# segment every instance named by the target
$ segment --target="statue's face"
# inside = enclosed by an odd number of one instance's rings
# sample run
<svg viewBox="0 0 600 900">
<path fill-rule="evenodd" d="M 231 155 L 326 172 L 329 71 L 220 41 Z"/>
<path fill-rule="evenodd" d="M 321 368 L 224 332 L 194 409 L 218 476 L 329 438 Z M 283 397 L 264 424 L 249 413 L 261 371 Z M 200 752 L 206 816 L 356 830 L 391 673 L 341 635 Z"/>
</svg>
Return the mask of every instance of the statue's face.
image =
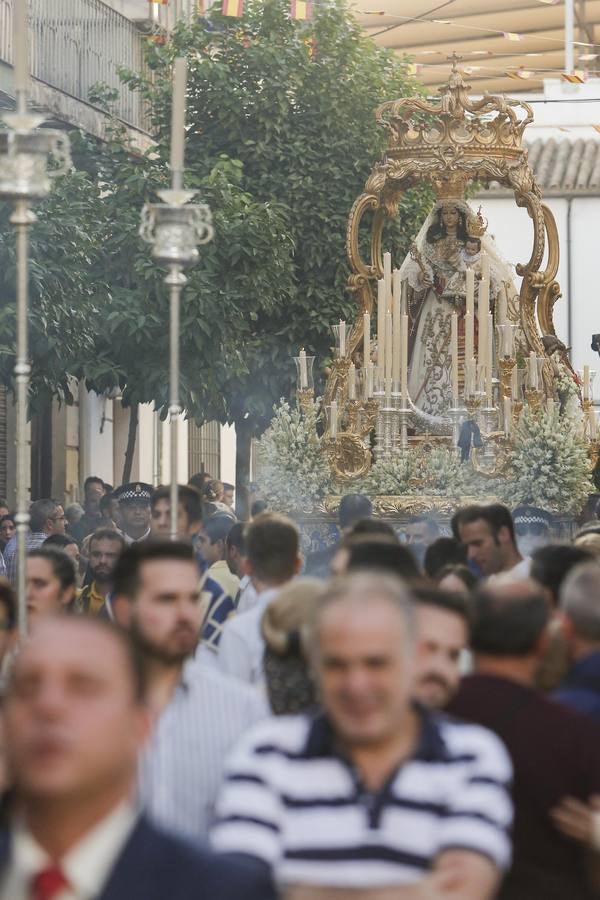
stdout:
<svg viewBox="0 0 600 900">
<path fill-rule="evenodd" d="M 458 225 L 459 219 L 459 210 L 455 207 L 443 207 L 442 210 L 441 218 L 443 225 L 447 228 L 454 228 Z"/>
</svg>

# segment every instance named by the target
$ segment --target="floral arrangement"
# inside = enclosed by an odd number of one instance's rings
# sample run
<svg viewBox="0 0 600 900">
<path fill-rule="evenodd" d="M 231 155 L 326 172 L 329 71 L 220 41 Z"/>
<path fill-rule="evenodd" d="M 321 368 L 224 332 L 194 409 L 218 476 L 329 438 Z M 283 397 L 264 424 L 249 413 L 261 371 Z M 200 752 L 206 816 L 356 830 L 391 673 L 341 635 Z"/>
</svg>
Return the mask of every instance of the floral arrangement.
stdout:
<svg viewBox="0 0 600 900">
<path fill-rule="evenodd" d="M 577 415 L 569 411 L 563 416 L 556 407 L 550 411 L 546 409 L 536 412 L 526 406 L 515 431 L 512 461 L 512 476 L 505 490 L 505 497 L 514 505 L 521 503 L 532 504 L 555 512 L 568 513 L 578 513 L 584 505 L 589 494 L 594 490 L 586 447 L 582 434 L 581 412 Z"/>
<path fill-rule="evenodd" d="M 274 417 L 258 444 L 258 449 L 261 467 L 261 485 L 265 498 L 274 509 L 310 512 L 330 490 L 330 471 L 325 455 L 321 449 L 321 441 L 317 433 L 317 424 L 320 413 L 320 402 L 316 401 L 304 412 L 282 399 L 274 409 Z"/>
<path fill-rule="evenodd" d="M 262 467 L 261 482 L 266 499 L 275 508 L 291 512 L 312 512 L 328 493 L 365 493 L 371 496 L 399 496 L 420 493 L 455 498 L 458 506 L 464 497 L 496 497 L 513 507 L 519 504 L 532 504 L 557 513 L 574 514 L 579 512 L 594 489 L 582 426 L 581 410 L 577 401 L 577 386 L 569 372 L 565 372 L 563 413 L 556 403 L 552 409 L 535 410 L 526 405 L 514 433 L 510 463 L 500 477 L 487 477 L 475 471 L 470 463 L 462 463 L 454 449 L 448 446 L 412 447 L 389 458 L 376 460 L 367 475 L 342 487 L 332 479 L 317 427 L 321 411 L 320 400 L 303 411 L 284 400 L 275 408 L 275 415 L 259 444 Z"/>
</svg>

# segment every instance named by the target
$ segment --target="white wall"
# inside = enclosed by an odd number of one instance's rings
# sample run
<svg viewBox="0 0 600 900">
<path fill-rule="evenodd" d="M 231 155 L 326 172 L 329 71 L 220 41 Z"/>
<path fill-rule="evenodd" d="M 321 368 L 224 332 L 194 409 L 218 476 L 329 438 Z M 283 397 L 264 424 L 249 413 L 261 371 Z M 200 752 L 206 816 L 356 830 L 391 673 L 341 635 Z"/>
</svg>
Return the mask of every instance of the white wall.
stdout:
<svg viewBox="0 0 600 900">
<path fill-rule="evenodd" d="M 178 422 L 178 454 L 177 477 L 179 485 L 187 483 L 189 477 L 188 454 L 188 422 L 182 415 Z M 170 484 L 170 461 L 171 457 L 170 448 L 170 424 L 167 422 L 161 422 L 159 431 L 162 442 L 162 453 L 160 481 L 163 484 Z"/>
<path fill-rule="evenodd" d="M 236 465 L 236 439 L 235 426 L 221 426 L 221 432 L 220 449 L 221 459 L 220 480 L 235 485 Z"/>
<path fill-rule="evenodd" d="M 79 395 L 79 449 L 80 455 L 79 468 L 81 484 L 88 475 L 96 475 L 110 484 L 115 484 L 115 472 L 113 454 L 113 401 L 95 393 L 86 391 L 82 383 Z"/>
<path fill-rule="evenodd" d="M 600 220 L 600 197 L 575 197 L 571 199 L 571 242 L 569 247 L 568 234 L 569 199 L 549 197 L 545 200 L 555 216 L 559 233 L 560 251 L 560 263 L 557 276 L 563 295 L 556 303 L 554 320 L 557 333 L 566 344 L 572 346 L 571 360 L 576 370 L 588 364 L 595 369 L 600 369 L 600 360 L 590 347 L 592 333 L 600 333 L 600 306 L 595 295 L 597 281 L 596 270 L 600 256 L 599 224 Z M 489 233 L 494 235 L 500 251 L 510 263 L 525 262 L 530 258 L 532 243 L 532 226 L 526 211 L 517 207 L 512 199 L 487 197 L 482 200 L 484 214 L 489 219 Z M 572 283 L 572 297 L 568 296 L 570 267 Z M 600 395 L 600 382 L 595 392 Z M 569 330 L 569 317 L 573 327 Z"/>
</svg>

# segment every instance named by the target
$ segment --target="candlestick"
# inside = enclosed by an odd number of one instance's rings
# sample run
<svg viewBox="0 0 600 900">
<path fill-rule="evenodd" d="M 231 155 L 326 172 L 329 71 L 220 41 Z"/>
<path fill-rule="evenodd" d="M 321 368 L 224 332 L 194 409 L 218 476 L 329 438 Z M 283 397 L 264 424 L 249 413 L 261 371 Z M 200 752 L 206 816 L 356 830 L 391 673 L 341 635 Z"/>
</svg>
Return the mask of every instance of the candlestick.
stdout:
<svg viewBox="0 0 600 900">
<path fill-rule="evenodd" d="M 346 322 L 340 319 L 339 324 L 339 352 L 340 358 L 344 358 L 346 354 Z"/>
<path fill-rule="evenodd" d="M 591 405 L 588 412 L 589 418 L 589 436 L 590 440 L 595 440 L 597 436 L 597 421 L 594 407 Z"/>
<path fill-rule="evenodd" d="M 476 360 L 473 356 L 465 359 L 465 398 L 472 398 L 476 392 Z"/>
<path fill-rule="evenodd" d="M 395 289 L 393 299 L 392 334 L 392 375 L 393 381 L 396 386 L 400 383 L 401 355 L 401 296 L 400 283 L 398 278 Z"/>
<path fill-rule="evenodd" d="M 473 269 L 469 268 L 466 271 L 466 302 L 465 325 L 465 359 L 470 360 L 474 355 L 474 324 L 475 320 L 474 311 L 475 274 Z"/>
<path fill-rule="evenodd" d="M 493 348 L 493 317 L 491 312 L 489 312 L 487 318 L 486 339 L 487 337 L 486 360 L 486 403 L 488 408 L 492 406 L 493 400 L 493 361 L 494 357 Z"/>
<path fill-rule="evenodd" d="M 385 355 L 385 320 L 386 310 L 385 281 L 379 278 L 378 283 L 377 312 L 377 365 L 380 372 L 380 377 L 384 377 Z"/>
<path fill-rule="evenodd" d="M 28 24 L 29 0 L 13 0 L 12 8 L 13 22 L 13 62 L 15 95 L 17 102 L 17 112 L 24 115 L 27 110 L 27 99 L 29 83 L 29 56 L 28 49 L 29 41 Z"/>
<path fill-rule="evenodd" d="M 183 181 L 185 141 L 186 97 L 187 75 L 187 60 L 183 57 L 177 57 L 174 62 L 174 74 L 172 108 L 171 135 L 171 159 L 170 163 L 172 178 L 172 186 L 175 191 L 182 188 Z"/>
<path fill-rule="evenodd" d="M 458 345 L 458 317 L 457 313 L 452 313 L 451 322 L 451 355 L 452 377 L 452 404 L 453 408 L 458 408 L 459 398 Z"/>
<path fill-rule="evenodd" d="M 308 386 L 308 382 L 307 359 L 305 349 L 301 349 L 299 354 L 300 364 L 300 385 L 301 389 L 306 389 Z"/>
<path fill-rule="evenodd" d="M 374 390 L 374 369 L 373 365 L 370 361 L 366 367 L 365 390 L 365 400 L 372 398 Z"/>
<path fill-rule="evenodd" d="M 401 395 L 403 409 L 408 400 L 408 315 L 405 314 L 401 316 Z"/>
<path fill-rule="evenodd" d="M 370 341 L 370 313 L 363 313 L 363 353 L 364 365 L 367 366 L 370 361 L 371 356 Z"/>
<path fill-rule="evenodd" d="M 590 369 L 589 365 L 585 365 L 583 371 L 583 400 L 585 401 L 590 399 Z"/>
<path fill-rule="evenodd" d="M 508 293 L 506 284 L 503 284 L 498 295 L 497 318 L 497 322 L 498 326 L 502 326 L 506 324 L 508 316 Z M 508 353 L 504 355 L 512 355 L 512 353 Z"/>
<path fill-rule="evenodd" d="M 349 368 L 348 375 L 348 396 L 349 400 L 356 400 L 356 369 L 354 363 L 351 363 Z"/>
<path fill-rule="evenodd" d="M 488 346 L 487 339 L 487 331 L 489 307 L 489 280 L 483 276 L 483 262 L 484 256 L 482 253 L 482 279 L 479 285 L 478 306 L 478 362 L 485 370 L 488 364 L 487 355 Z"/>
<path fill-rule="evenodd" d="M 519 371 L 516 364 L 512 371 L 511 376 L 511 395 L 513 400 L 520 400 L 519 391 Z"/>
<path fill-rule="evenodd" d="M 408 283 L 407 279 L 402 280 L 401 295 L 401 315 L 408 315 Z"/>
<path fill-rule="evenodd" d="M 396 300 L 401 301 L 403 288 L 402 285 L 402 281 L 400 277 L 400 270 L 397 268 L 395 268 L 392 273 L 392 289 L 394 304 Z"/>
</svg>

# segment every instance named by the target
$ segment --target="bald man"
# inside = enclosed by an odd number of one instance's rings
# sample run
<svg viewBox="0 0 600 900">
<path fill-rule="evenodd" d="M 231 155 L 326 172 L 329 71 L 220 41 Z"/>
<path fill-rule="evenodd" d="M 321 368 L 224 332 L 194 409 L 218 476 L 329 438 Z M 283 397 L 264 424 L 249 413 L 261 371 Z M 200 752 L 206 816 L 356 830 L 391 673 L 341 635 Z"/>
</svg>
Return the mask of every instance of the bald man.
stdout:
<svg viewBox="0 0 600 900">
<path fill-rule="evenodd" d="M 154 828 L 136 808 L 133 793 L 139 752 L 149 732 L 149 717 L 145 705 L 142 673 L 126 636 L 111 625 L 96 620 L 62 618 L 45 620 L 36 627 L 16 660 L 3 711 L 6 751 L 13 776 L 18 816 L 10 828 L 9 839 L 0 846 L 0 900 L 24 900 L 53 897 L 69 900 L 92 896 L 98 900 L 190 900 L 245 897 L 250 882 L 250 895 L 257 900 L 268 896 L 252 870 L 237 869 Z"/>
<path fill-rule="evenodd" d="M 589 860 L 592 850 L 564 835 L 559 829 L 564 802 L 571 797 L 584 803 L 600 791 L 600 727 L 590 719 L 550 701 L 532 687 L 543 650 L 551 611 L 540 586 L 529 580 L 491 583 L 475 597 L 471 645 L 474 656 L 474 674 L 463 679 L 459 692 L 448 708 L 452 714 L 495 731 L 505 744 L 513 762 L 515 817 L 513 835 L 513 865 L 498 896 L 502 900 L 590 900 L 598 895 L 593 873 L 597 859 Z"/>
</svg>

